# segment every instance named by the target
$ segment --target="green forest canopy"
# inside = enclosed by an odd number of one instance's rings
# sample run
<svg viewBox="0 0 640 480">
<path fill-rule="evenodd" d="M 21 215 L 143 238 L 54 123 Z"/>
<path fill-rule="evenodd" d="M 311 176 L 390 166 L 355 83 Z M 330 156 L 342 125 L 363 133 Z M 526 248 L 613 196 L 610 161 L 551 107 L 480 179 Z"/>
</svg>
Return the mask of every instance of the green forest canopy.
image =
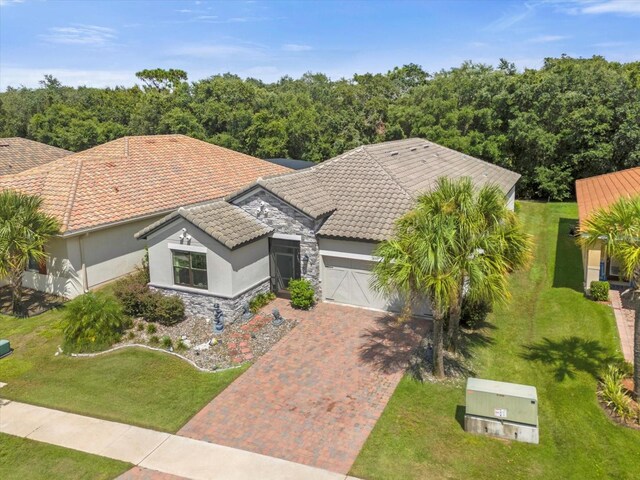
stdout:
<svg viewBox="0 0 640 480">
<path fill-rule="evenodd" d="M 9 88 L 0 95 L 0 137 L 19 136 L 77 151 L 126 135 L 181 133 L 263 158 L 286 157 L 320 162 L 358 145 L 408 137 L 421 137 L 517 171 L 524 176 L 519 185 L 519 196 L 560 200 L 573 195 L 573 180 L 640 165 L 640 62 L 626 63 L 610 62 L 601 57 L 579 59 L 564 57 L 546 59 L 542 68 L 517 71 L 515 65 L 502 59 L 498 68 L 466 61 L 459 67 L 431 74 L 414 64 L 397 67 L 385 74 L 364 74 L 334 81 L 319 73 L 307 73 L 297 80 L 286 76 L 273 84 L 226 74 L 188 83 L 185 71 L 156 69 L 137 72 L 143 86 L 109 88 L 67 87 L 51 76 L 46 76 L 39 88 Z"/>
</svg>

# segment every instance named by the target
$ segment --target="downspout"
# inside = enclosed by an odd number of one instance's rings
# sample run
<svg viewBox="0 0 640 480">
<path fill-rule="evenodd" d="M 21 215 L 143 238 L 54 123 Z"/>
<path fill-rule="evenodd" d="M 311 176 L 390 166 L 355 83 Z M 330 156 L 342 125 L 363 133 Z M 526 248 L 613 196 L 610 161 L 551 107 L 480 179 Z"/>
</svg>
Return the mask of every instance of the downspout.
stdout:
<svg viewBox="0 0 640 480">
<path fill-rule="evenodd" d="M 79 243 L 80 255 L 82 274 L 82 282 L 83 292 L 86 293 L 89 291 L 89 287 L 87 270 L 87 266 L 85 260 L 84 249 L 84 245 L 83 238 L 87 238 L 89 236 L 89 232 L 79 237 Z"/>
</svg>

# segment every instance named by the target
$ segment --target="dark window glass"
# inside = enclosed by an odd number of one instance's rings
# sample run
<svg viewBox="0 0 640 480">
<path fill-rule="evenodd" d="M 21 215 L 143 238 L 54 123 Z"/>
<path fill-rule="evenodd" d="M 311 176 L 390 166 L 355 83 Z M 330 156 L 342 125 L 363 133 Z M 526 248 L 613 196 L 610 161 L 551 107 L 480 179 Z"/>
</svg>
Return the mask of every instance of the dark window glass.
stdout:
<svg viewBox="0 0 640 480">
<path fill-rule="evenodd" d="M 206 254 L 202 253 L 188 252 L 173 251 L 173 265 L 174 283 L 178 285 L 183 285 L 198 288 L 207 289 L 207 283 Z"/>
</svg>

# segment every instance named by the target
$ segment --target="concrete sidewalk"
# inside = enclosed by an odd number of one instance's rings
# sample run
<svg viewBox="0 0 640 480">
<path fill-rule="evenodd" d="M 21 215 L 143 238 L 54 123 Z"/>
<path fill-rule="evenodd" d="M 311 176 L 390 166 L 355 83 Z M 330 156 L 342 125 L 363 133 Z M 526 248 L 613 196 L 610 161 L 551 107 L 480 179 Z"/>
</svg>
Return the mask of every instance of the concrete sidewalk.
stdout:
<svg viewBox="0 0 640 480">
<path fill-rule="evenodd" d="M 164 474 L 195 480 L 253 480 L 257 478 L 264 480 L 306 479 L 311 480 L 344 480 L 351 477 L 276 458 L 179 436 L 123 424 L 0 399 L 0 432 L 119 460 L 131 463 L 147 470 L 147 478 L 168 478 Z"/>
</svg>

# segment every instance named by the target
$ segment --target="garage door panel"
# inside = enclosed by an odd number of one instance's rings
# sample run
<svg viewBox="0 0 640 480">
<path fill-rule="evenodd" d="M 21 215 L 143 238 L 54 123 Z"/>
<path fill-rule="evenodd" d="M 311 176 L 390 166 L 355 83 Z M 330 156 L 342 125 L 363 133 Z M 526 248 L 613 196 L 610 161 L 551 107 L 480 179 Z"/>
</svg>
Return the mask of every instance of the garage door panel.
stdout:
<svg viewBox="0 0 640 480">
<path fill-rule="evenodd" d="M 323 285 L 324 299 L 335 302 L 394 312 L 401 312 L 404 303 L 398 298 L 386 298 L 371 288 L 371 282 L 373 275 L 371 271 L 376 262 L 338 257 L 322 256 L 324 266 L 323 273 Z M 431 314 L 427 302 L 422 300 L 414 309 L 414 315 L 426 315 Z"/>
</svg>

